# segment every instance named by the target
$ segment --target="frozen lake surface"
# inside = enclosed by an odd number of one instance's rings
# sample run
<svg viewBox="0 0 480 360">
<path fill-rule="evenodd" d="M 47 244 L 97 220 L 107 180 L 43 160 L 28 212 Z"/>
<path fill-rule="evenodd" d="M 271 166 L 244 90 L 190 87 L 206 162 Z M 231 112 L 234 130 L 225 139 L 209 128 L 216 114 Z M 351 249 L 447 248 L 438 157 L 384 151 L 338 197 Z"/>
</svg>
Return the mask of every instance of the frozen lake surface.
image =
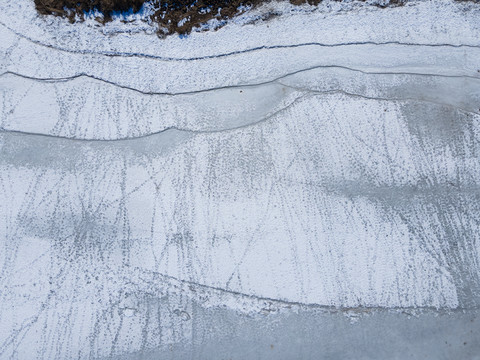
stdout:
<svg viewBox="0 0 480 360">
<path fill-rule="evenodd" d="M 94 20 L 71 24 L 66 19 L 38 16 L 31 0 L 0 2 L 0 350 L 0 359 L 253 359 L 388 359 L 480 359 L 480 42 L 480 5 L 470 2 L 412 0 L 399 7 L 380 8 L 369 3 L 324 1 L 317 7 L 272 3 L 248 12 L 221 29 L 159 39 L 149 25 L 139 20 L 127 24 L 117 20 L 100 27 Z M 277 15 L 267 21 L 257 20 L 274 11 Z"/>
</svg>

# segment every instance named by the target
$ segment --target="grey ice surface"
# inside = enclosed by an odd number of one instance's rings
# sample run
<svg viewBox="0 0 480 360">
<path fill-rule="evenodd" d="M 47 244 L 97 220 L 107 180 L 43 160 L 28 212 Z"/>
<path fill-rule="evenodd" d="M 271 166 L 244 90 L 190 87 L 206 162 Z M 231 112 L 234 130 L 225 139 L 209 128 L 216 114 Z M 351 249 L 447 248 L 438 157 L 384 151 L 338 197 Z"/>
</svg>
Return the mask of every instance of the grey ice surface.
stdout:
<svg viewBox="0 0 480 360">
<path fill-rule="evenodd" d="M 140 19 L 125 24 L 118 19 L 103 27 L 90 20 L 72 25 L 63 19 L 38 16 L 31 0 L 0 2 L 0 311 L 0 359 L 480 359 L 480 21 L 480 5 L 470 2 L 413 0 L 401 7 L 378 8 L 371 3 L 325 1 L 317 7 L 293 6 L 283 1 L 251 11 L 219 30 L 159 40 Z M 279 15 L 268 21 L 258 20 L 273 10 Z"/>
<path fill-rule="evenodd" d="M 479 359 L 480 345 L 478 339 L 479 323 L 478 312 L 459 312 L 448 314 L 425 313 L 414 317 L 407 311 L 396 313 L 378 310 L 368 314 L 358 314 L 359 320 L 353 323 L 341 313 L 327 313 L 307 309 L 297 312 L 250 317 L 246 317 L 226 309 L 207 310 L 199 306 L 194 313 L 196 318 L 192 324 L 192 340 L 187 347 L 183 344 L 163 347 L 159 349 L 135 352 L 116 357 L 114 359 L 175 359 L 179 358 L 194 359 L 381 359 Z"/>
</svg>

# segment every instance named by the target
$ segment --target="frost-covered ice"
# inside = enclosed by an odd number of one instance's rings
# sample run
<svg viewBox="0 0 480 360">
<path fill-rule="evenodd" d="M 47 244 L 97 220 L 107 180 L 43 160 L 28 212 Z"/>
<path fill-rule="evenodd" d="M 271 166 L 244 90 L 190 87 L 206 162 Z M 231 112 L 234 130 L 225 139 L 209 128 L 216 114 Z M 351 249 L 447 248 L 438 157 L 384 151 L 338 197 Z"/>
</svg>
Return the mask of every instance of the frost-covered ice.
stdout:
<svg viewBox="0 0 480 360">
<path fill-rule="evenodd" d="M 325 1 L 316 9 L 280 3 L 257 9 L 254 15 L 274 9 L 283 15 L 251 24 L 232 23 L 217 31 L 159 40 L 140 23 L 98 26 L 92 21 L 70 24 L 64 19 L 38 17 L 30 0 L 0 3 L 0 105 L 0 358 L 23 359 L 217 357 L 251 358 L 240 344 L 266 341 L 265 330 L 277 326 L 291 332 L 319 327 L 321 336 L 345 336 L 360 348 L 366 333 L 381 338 L 386 332 L 376 333 L 376 322 L 386 321 L 397 329 L 437 329 L 430 346 L 460 359 L 480 354 L 479 325 L 468 317 L 476 318 L 480 296 L 480 5 L 447 1 L 412 1 L 401 7 L 382 9 L 366 4 Z M 303 357 L 318 358 L 318 354 L 353 356 L 338 342 L 338 352 L 315 346 L 316 335 L 309 331 L 288 346 L 309 346 Z M 242 337 L 229 353 L 211 351 L 208 331 L 220 338 L 234 326 Z M 393 356 L 403 357 L 402 339 L 397 336 Z M 343 314 L 353 319 L 361 317 L 354 325 L 342 325 Z M 437 330 L 447 320 L 456 334 Z M 463 351 L 446 346 L 455 337 Z M 276 355 L 269 343 L 263 358 Z M 385 358 L 380 350 L 368 357 Z M 327 332 L 327 324 L 340 329 Z"/>
</svg>

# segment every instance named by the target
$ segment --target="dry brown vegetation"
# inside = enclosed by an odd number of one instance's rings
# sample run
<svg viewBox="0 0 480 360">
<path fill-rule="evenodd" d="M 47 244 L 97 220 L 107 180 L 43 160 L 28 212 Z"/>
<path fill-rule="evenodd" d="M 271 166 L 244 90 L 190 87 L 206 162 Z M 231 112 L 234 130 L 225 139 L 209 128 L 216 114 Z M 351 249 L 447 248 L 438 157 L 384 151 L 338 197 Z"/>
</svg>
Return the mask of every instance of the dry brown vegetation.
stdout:
<svg viewBox="0 0 480 360">
<path fill-rule="evenodd" d="M 194 28 L 212 19 L 223 20 L 230 18 L 238 14 L 240 6 L 254 7 L 267 1 L 265 0 L 152 0 L 151 2 L 155 10 L 150 19 L 159 24 L 159 34 L 169 35 L 174 33 L 187 34 Z M 69 18 L 72 23 L 78 18 L 83 19 L 85 12 L 97 10 L 104 16 L 97 21 L 106 22 L 111 21 L 113 12 L 122 12 L 132 10 L 137 13 L 147 0 L 34 0 L 38 13 L 45 15 L 54 15 Z M 291 4 L 298 5 L 307 3 L 311 5 L 317 5 L 323 0 L 290 0 Z M 405 0 L 389 0 L 388 6 L 399 6 L 404 4 Z"/>
</svg>

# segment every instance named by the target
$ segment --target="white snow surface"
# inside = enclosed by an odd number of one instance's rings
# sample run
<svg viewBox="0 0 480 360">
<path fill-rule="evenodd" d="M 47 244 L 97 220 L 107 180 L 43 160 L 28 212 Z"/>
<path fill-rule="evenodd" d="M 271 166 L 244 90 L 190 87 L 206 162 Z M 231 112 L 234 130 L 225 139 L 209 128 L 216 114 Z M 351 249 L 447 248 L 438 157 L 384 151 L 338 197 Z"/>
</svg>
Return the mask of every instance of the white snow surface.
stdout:
<svg viewBox="0 0 480 360">
<path fill-rule="evenodd" d="M 193 300 L 205 306 L 225 306 L 248 314 L 291 306 L 455 309 L 478 305 L 480 233 L 480 5 L 447 1 L 409 1 L 405 6 L 382 9 L 365 3 L 324 1 L 318 8 L 277 3 L 267 4 L 218 30 L 159 39 L 150 26 L 140 20 L 126 25 L 116 21 L 103 28 L 93 21 L 71 24 L 65 19 L 38 16 L 31 0 L 0 2 L 0 270 L 0 340 L 0 355 L 18 351 L 23 357 L 61 358 L 107 356 L 114 347 L 119 353 L 141 347 L 151 314 L 141 309 L 151 302 L 168 298 L 173 305 L 157 315 L 167 331 L 159 335 L 162 343 L 174 343 L 191 336 L 188 324 Z M 67 324 L 69 331 L 59 348 L 56 336 L 38 335 L 44 326 L 61 328 Z M 248 24 L 248 18 L 273 10 L 282 14 L 269 20 Z M 15 347 L 22 342 L 36 345 Z"/>
</svg>

